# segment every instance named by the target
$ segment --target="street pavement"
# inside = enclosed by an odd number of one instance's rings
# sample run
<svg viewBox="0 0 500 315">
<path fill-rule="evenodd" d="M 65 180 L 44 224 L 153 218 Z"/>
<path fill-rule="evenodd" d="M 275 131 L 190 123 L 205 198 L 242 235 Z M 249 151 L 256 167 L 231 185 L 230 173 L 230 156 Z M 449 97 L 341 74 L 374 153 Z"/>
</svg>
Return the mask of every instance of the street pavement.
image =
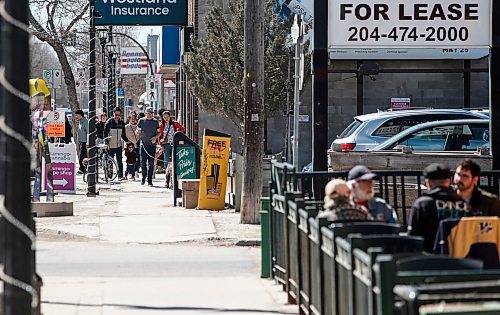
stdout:
<svg viewBox="0 0 500 315">
<path fill-rule="evenodd" d="M 36 218 L 38 243 L 37 250 L 37 273 L 43 278 L 42 297 L 42 312 L 46 315 L 101 314 L 107 315 L 127 314 L 297 314 L 297 306 L 286 304 L 286 296 L 272 280 L 260 279 L 260 247 L 248 247 L 234 246 L 245 241 L 260 241 L 260 225 L 238 225 L 239 215 L 230 210 L 219 212 L 200 210 L 189 210 L 173 206 L 172 191 L 162 187 L 163 179 L 161 174 L 154 181 L 155 187 L 142 186 L 139 181 L 129 181 L 99 186 L 99 196 L 92 198 L 86 197 L 84 183 L 79 180 L 77 195 L 56 195 L 56 201 L 74 202 L 74 217 Z"/>
</svg>

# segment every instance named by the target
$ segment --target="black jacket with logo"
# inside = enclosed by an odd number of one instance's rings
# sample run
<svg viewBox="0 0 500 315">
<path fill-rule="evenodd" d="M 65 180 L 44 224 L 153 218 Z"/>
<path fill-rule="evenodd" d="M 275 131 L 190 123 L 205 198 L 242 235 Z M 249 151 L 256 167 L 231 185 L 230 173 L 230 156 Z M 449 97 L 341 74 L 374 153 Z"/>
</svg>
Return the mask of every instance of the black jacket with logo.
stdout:
<svg viewBox="0 0 500 315">
<path fill-rule="evenodd" d="M 459 218 L 469 216 L 469 205 L 450 187 L 436 187 L 428 191 L 423 193 L 423 196 L 418 198 L 414 203 L 411 209 L 408 230 L 408 235 L 420 236 L 424 237 L 424 249 L 429 252 L 433 251 L 434 242 L 439 226 L 440 220 L 451 218 Z"/>
</svg>

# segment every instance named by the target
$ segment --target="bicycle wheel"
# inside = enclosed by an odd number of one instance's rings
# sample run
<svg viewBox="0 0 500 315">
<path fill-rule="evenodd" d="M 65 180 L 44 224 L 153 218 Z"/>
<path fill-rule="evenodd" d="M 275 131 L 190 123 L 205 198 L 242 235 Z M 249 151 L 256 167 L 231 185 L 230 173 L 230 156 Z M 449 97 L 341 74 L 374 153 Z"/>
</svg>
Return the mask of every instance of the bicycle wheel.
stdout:
<svg viewBox="0 0 500 315">
<path fill-rule="evenodd" d="M 106 172 L 102 173 L 108 175 L 107 178 L 112 181 L 116 179 L 118 174 L 118 166 L 116 161 L 110 157 L 108 156 L 105 157 L 106 165 Z"/>
<path fill-rule="evenodd" d="M 98 177 L 100 182 L 108 182 L 108 179 L 106 175 L 106 169 L 105 160 L 106 160 L 104 155 L 103 155 L 99 157 L 98 162 Z"/>
</svg>

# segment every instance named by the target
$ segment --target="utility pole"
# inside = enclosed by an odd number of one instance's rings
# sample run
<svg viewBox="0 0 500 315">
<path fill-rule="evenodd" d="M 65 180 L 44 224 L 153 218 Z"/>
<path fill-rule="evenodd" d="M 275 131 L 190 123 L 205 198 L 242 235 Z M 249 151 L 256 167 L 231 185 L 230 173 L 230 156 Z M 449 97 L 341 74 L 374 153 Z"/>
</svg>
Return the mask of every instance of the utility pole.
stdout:
<svg viewBox="0 0 500 315">
<path fill-rule="evenodd" d="M 313 86 L 312 127 L 312 140 L 313 146 L 312 151 L 313 171 L 327 171 L 328 127 L 328 54 L 327 46 L 328 44 L 328 0 L 314 0 L 314 39 L 313 62 L 313 78 L 312 82 Z M 314 180 L 314 191 L 321 195 L 324 190 L 325 182 L 321 180 Z"/>
<path fill-rule="evenodd" d="M 29 75 L 29 36 L 26 31 L 2 19 L 1 47 L 2 53 L 2 67 L 5 71 L 5 82 L 1 83 L 4 88 L 6 81 L 13 88 L 3 89 L 1 102 L 2 106 L 0 129 L 6 142 L 1 153 L 5 158 L 8 165 L 3 171 L 0 177 L 4 184 L 5 200 L 2 206 L 24 226 L 33 232 L 33 225 L 31 209 L 31 191 L 30 187 L 31 167 L 31 157 L 30 153 L 31 141 L 30 105 L 28 101 L 29 95 L 28 89 Z M 23 283 L 27 289 L 32 288 L 34 265 L 31 239 L 17 227 L 10 223 L 4 222 L 5 248 L 4 272 L 9 276 Z M 27 291 L 5 281 L 4 294 L 3 315 L 31 314 L 32 295 Z M 28 0 L 4 0 L 6 14 L 27 27 L 28 23 Z"/>
<path fill-rule="evenodd" d="M 492 23 L 492 43 L 490 59 L 490 118 L 490 144 L 492 156 L 492 170 L 500 170 L 500 145 L 495 140 L 500 139 L 500 126 L 498 122 L 500 118 L 500 3 L 497 1 L 492 1 L 492 13 L 491 17 Z"/>
<path fill-rule="evenodd" d="M 90 26 L 89 31 L 90 35 L 89 52 L 90 50 L 89 63 L 89 88 L 88 92 L 89 100 L 89 115 L 88 113 L 89 127 L 88 152 L 89 160 L 87 179 L 88 186 L 87 189 L 87 197 L 94 197 L 97 195 L 96 186 L 96 180 L 97 174 L 96 169 L 96 148 L 95 144 L 96 140 L 96 38 L 95 15 L 95 0 L 90 0 Z"/>
<path fill-rule="evenodd" d="M 244 27 L 244 105 L 245 109 L 244 126 L 244 167 L 241 208 L 241 223 L 259 223 L 260 219 L 259 208 L 260 210 L 260 199 L 262 192 L 262 176 L 264 132 L 264 119 L 263 115 L 264 103 L 264 27 L 263 23 L 264 9 L 264 0 L 245 0 Z"/>
</svg>

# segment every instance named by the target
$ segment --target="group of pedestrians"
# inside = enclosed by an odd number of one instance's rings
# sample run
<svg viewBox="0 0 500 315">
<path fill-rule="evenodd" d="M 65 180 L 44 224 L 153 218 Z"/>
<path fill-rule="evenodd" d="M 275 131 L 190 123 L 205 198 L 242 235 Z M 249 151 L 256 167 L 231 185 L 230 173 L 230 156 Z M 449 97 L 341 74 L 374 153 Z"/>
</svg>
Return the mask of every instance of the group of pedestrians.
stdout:
<svg viewBox="0 0 500 315">
<path fill-rule="evenodd" d="M 152 107 L 146 107 L 145 114 L 132 112 L 126 124 L 122 119 L 122 113 L 120 107 L 114 107 L 113 112 L 113 117 L 107 119 L 106 114 L 102 112 L 98 117 L 96 128 L 97 138 L 105 142 L 108 146 L 108 155 L 116 160 L 118 167 L 118 180 L 127 180 L 129 174 L 134 181 L 140 166 L 142 177 L 141 184 L 153 185 L 152 181 L 154 173 L 155 157 L 158 144 L 161 149 L 165 169 L 171 163 L 171 159 L 174 133 L 178 131 L 185 132 L 185 128 L 171 117 L 170 112 L 162 109 L 159 110 L 159 119 L 154 118 L 154 111 Z M 74 112 L 78 127 L 78 142 L 80 154 L 79 159 L 80 167 L 78 172 L 82 174 L 85 170 L 83 161 L 87 156 L 88 120 L 81 109 Z M 123 155 L 126 159 L 126 167 L 124 175 Z"/>
<path fill-rule="evenodd" d="M 427 190 L 413 204 L 410 212 L 408 230 L 409 235 L 420 236 L 424 238 L 424 249 L 428 252 L 436 252 L 435 242 L 440 224 L 443 220 L 477 216 L 500 217 L 500 198 L 478 187 L 479 178 L 481 170 L 479 164 L 472 159 L 465 159 L 458 164 L 453 175 L 447 166 L 437 163 L 427 166 L 423 173 Z M 331 221 L 362 221 L 373 220 L 391 223 L 397 222 L 397 214 L 387 202 L 380 198 L 374 197 L 374 180 L 378 176 L 364 166 L 356 166 L 348 173 L 348 182 L 341 179 L 333 179 L 325 187 L 324 211 L 319 212 L 318 217 L 324 217 Z"/>
</svg>

